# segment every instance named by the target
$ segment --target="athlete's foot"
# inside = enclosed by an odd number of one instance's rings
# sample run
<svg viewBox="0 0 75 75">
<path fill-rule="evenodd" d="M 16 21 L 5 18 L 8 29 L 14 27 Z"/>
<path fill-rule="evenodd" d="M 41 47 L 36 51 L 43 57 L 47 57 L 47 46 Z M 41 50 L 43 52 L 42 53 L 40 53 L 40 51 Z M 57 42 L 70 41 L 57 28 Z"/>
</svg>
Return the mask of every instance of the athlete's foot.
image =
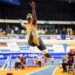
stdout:
<svg viewBox="0 0 75 75">
<path fill-rule="evenodd" d="M 49 53 L 46 53 L 45 55 L 44 53 L 46 60 L 50 60 L 50 56 Z"/>
<path fill-rule="evenodd" d="M 50 58 L 46 57 L 46 60 L 50 60 Z"/>
</svg>

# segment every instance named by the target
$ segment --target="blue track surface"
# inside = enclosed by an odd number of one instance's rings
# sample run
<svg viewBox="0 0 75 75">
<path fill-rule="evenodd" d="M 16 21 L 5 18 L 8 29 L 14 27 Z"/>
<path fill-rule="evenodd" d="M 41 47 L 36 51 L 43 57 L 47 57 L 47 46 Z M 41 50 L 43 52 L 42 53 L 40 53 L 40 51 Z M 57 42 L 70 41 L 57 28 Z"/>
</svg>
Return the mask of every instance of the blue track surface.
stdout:
<svg viewBox="0 0 75 75">
<path fill-rule="evenodd" d="M 32 59 L 26 59 L 26 66 L 36 66 L 36 64 L 34 64 L 30 61 L 28 61 Z M 54 66 L 58 66 L 61 60 L 62 59 L 55 59 L 54 64 Z M 11 59 L 11 66 L 12 68 L 15 64 L 15 59 Z M 4 60 L 0 60 L 0 66 L 3 66 L 4 62 L 5 64 L 6 59 Z M 51 65 L 51 61 L 49 61 L 45 64 L 47 65 Z M 43 59 L 42 62 L 43 63 L 44 63 Z"/>
</svg>

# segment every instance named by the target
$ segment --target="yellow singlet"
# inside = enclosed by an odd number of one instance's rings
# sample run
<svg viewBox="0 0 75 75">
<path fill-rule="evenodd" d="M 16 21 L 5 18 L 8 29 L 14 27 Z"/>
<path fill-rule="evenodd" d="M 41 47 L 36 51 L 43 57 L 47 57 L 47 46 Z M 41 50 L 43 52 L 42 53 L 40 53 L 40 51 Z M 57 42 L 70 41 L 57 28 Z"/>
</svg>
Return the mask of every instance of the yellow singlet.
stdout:
<svg viewBox="0 0 75 75">
<path fill-rule="evenodd" d="M 33 39 L 34 44 L 35 43 L 38 43 L 38 39 L 36 38 L 38 38 L 37 27 L 38 26 L 36 26 L 31 23 L 27 24 L 26 23 L 26 27 L 28 39 L 29 39 L 29 38 L 31 31 L 35 31 L 36 35 Z"/>
</svg>

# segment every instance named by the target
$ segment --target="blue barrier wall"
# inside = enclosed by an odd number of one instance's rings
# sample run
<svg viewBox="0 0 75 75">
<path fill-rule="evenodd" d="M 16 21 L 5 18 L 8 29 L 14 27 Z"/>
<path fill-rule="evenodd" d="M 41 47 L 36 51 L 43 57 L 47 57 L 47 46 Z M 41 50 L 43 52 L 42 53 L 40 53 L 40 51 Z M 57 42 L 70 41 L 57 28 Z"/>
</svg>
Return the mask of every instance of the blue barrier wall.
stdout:
<svg viewBox="0 0 75 75">
<path fill-rule="evenodd" d="M 36 58 L 40 53 L 3 53 L 4 54 L 0 54 L 0 59 L 5 59 L 9 56 L 12 55 L 12 59 L 14 59 L 20 56 L 20 54 L 23 54 L 25 56 L 23 57 L 30 58 L 34 58 L 32 57 Z M 53 56 L 55 58 L 61 58 L 65 55 L 67 54 L 65 53 L 51 53 L 50 56 L 52 57 Z M 42 57 L 44 57 L 43 55 Z"/>
</svg>

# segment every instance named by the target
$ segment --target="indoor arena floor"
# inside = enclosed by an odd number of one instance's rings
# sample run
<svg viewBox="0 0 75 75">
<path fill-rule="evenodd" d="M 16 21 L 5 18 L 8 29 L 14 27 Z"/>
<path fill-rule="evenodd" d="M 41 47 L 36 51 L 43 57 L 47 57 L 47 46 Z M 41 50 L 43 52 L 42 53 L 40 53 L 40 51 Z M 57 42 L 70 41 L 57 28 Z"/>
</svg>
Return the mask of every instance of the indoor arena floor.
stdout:
<svg viewBox="0 0 75 75">
<path fill-rule="evenodd" d="M 50 64 L 50 62 L 48 62 L 47 66 L 42 66 L 41 68 L 37 66 L 33 66 L 29 67 L 28 65 L 25 69 L 16 69 L 18 70 L 11 68 L 13 69 L 7 70 L 8 69 L 0 70 L 0 75 L 7 75 L 9 72 L 11 74 L 12 72 L 12 75 L 74 75 L 71 73 L 64 73 L 62 72 L 62 68 L 59 67 L 59 63 L 57 62 L 59 62 L 57 58 L 55 61 L 55 64 L 53 65 Z M 51 65 L 48 65 L 49 64 Z"/>
<path fill-rule="evenodd" d="M 53 75 L 75 75 L 75 69 L 74 72 L 69 72 L 71 73 L 66 72 L 62 72 L 62 68 L 58 67 L 57 67 Z"/>
<path fill-rule="evenodd" d="M 8 73 L 12 73 L 12 75 L 74 75 L 71 73 L 63 73 L 61 68 L 54 67 L 50 67 L 49 65 L 49 67 L 45 66 L 41 68 L 37 67 L 27 67 L 27 68 L 22 70 L 22 69 L 17 70 L 13 69 L 9 70 L 4 70 L 0 71 L 0 75 L 7 75 Z"/>
</svg>

